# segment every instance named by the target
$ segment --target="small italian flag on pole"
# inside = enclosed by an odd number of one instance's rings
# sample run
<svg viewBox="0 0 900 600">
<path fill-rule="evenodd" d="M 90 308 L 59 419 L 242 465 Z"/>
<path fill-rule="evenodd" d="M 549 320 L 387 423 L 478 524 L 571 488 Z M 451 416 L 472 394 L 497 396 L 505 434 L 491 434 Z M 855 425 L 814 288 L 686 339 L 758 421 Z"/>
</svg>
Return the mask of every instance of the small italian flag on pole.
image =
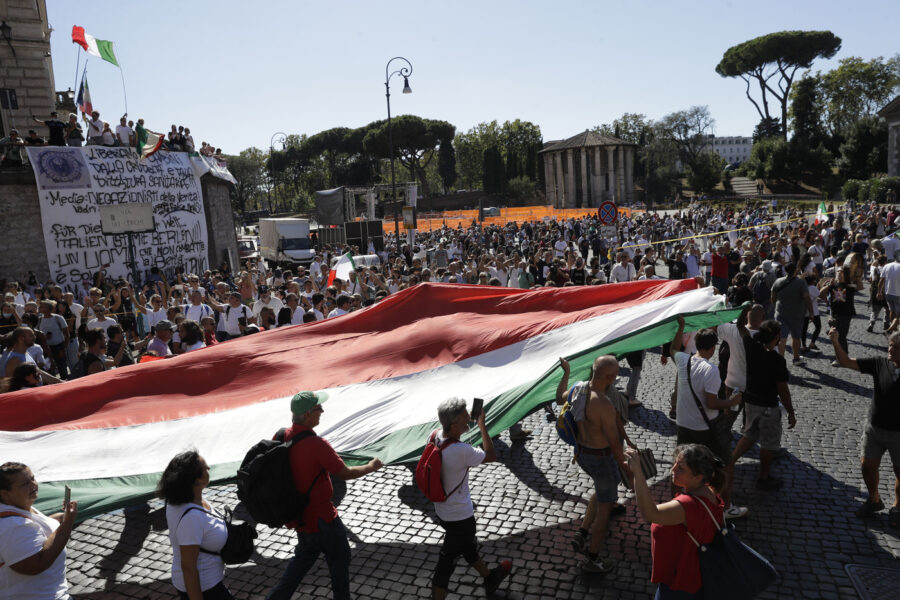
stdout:
<svg viewBox="0 0 900 600">
<path fill-rule="evenodd" d="M 829 222 L 829 217 L 825 203 L 822 201 L 819 205 L 816 216 L 814 224 L 817 225 L 821 223 Z"/>
<path fill-rule="evenodd" d="M 112 41 L 103 40 L 99 40 L 88 34 L 86 34 L 83 27 L 73 26 L 72 33 L 72 42 L 80 45 L 85 51 L 114 65 L 119 66 L 114 51 Z"/>
<path fill-rule="evenodd" d="M 346 254 L 342 255 L 332 268 L 329 274 L 327 286 L 331 286 L 336 278 L 338 278 L 345 282 L 349 280 L 349 276 L 350 272 L 355 270 L 356 266 L 349 251 Z"/>
</svg>

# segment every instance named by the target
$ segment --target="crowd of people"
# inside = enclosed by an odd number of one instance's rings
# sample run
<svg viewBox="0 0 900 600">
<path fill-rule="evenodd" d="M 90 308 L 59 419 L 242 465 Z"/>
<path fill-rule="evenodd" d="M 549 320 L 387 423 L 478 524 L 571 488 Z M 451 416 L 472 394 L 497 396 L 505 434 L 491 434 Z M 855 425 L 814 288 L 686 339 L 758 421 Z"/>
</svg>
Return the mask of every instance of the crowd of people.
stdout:
<svg viewBox="0 0 900 600">
<path fill-rule="evenodd" d="M 85 117 L 84 128 L 75 113 L 69 113 L 67 121 L 60 121 L 58 112 L 50 112 L 50 119 L 40 119 L 32 114 L 33 121 L 47 127 L 49 134 L 46 139 L 38 135 L 35 130 L 29 130 L 26 137 L 21 137 L 17 129 L 11 129 L 9 135 L 0 140 L 0 166 L 21 166 L 28 160 L 24 148 L 29 145 L 71 146 L 94 145 L 109 147 L 138 147 L 138 134 L 145 122 L 140 118 L 137 123 L 123 115 L 114 129 L 109 122 L 101 120 L 99 110 L 91 112 L 90 119 Z M 198 151 L 195 146 L 194 140 L 189 128 L 173 124 L 170 130 L 164 137 L 162 151 L 197 152 L 204 156 L 223 159 L 221 148 L 216 148 L 204 141 Z"/>
<path fill-rule="evenodd" d="M 227 264 L 204 273 L 167 276 L 155 268 L 139 286 L 98 273 L 77 291 L 39 283 L 33 275 L 4 282 L 0 344 L 6 349 L 0 362 L 9 390 L 37 386 L 147 360 L 157 360 L 272 329 L 332 318 L 368 308 L 390 295 L 421 282 L 461 283 L 522 288 L 608 284 L 643 279 L 695 279 L 700 286 L 712 286 L 730 306 L 744 308 L 734 323 L 688 332 L 681 317 L 675 338 L 660 350 L 663 363 L 672 362 L 676 374 L 670 414 L 677 427 L 671 500 L 658 505 L 649 493 L 638 450 L 627 436 L 628 406 L 640 403 L 640 374 L 646 351 L 596 358 L 588 380 L 570 383 L 568 362 L 559 361 L 564 375 L 550 404 L 572 404 L 577 425 L 576 460 L 595 488 L 572 544 L 583 555 L 582 570 L 607 573 L 616 565 L 604 548 L 611 515 L 621 511 L 620 483 L 633 489 L 641 516 L 651 524 L 653 575 L 658 598 L 701 598 L 703 585 L 696 547 L 710 542 L 724 520 L 741 518 L 752 509 L 730 502 L 734 465 L 756 444 L 761 449 L 756 489 L 775 493 L 784 483 L 774 472 L 775 458 L 784 451 L 783 427 L 793 428 L 800 418 L 791 398 L 791 375 L 810 353 L 826 353 L 817 343 L 826 313 L 835 366 L 872 375 L 874 398 L 862 440 L 862 477 L 869 496 L 855 514 L 870 519 L 886 508 L 878 490 L 880 460 L 889 452 L 897 477 L 897 496 L 888 514 L 888 526 L 900 527 L 900 312 L 900 211 L 894 206 L 831 207 L 815 221 L 791 208 L 777 214 L 766 205 L 728 209 L 695 203 L 679 214 L 642 213 L 620 220 L 617 239 L 606 239 L 594 214 L 566 221 L 511 223 L 505 226 L 444 228 L 398 241 L 388 235 L 385 248 L 322 247 L 308 268 L 282 269 L 252 260 L 233 273 Z M 446 598 L 458 555 L 477 570 L 489 595 L 512 571 L 509 561 L 490 568 L 475 543 L 477 527 L 468 484 L 468 470 L 497 458 L 482 415 L 474 419 L 481 431 L 481 449 L 458 441 L 473 420 L 464 401 L 453 397 L 438 407 L 435 442 L 444 445 L 441 480 L 451 494 L 434 508 L 445 534 L 432 579 L 432 598 Z M 349 598 L 350 548 L 332 499 L 331 481 L 320 472 L 351 480 L 382 468 L 378 458 L 361 467 L 348 467 L 325 440 L 312 435 L 291 447 L 294 484 L 311 499 L 302 522 L 288 524 L 298 531 L 297 550 L 269 598 L 289 598 L 318 556 L 325 554 L 336 598 Z M 223 542 L 224 520 L 201 494 L 209 482 L 208 466 L 197 451 L 176 455 L 160 482 L 173 548 L 172 582 L 184 598 L 232 598 L 223 583 L 224 565 L 214 554 Z M 0 519 L 0 528 L 25 527 L 14 537 L 26 550 L 0 541 L 0 558 L 33 559 L 27 551 L 53 546 L 55 553 L 39 552 L 42 568 L 14 561 L 9 581 L 46 572 L 49 580 L 63 576 L 50 566 L 60 559 L 76 508 L 74 501 L 55 519 L 30 516 L 37 487 L 27 466 L 11 462 L 0 466 L 0 511 L 29 512 L 23 519 Z M 858 299 L 868 300 L 870 333 L 877 327 L 887 336 L 887 354 L 874 358 L 851 358 L 848 334 Z M 314 430 L 324 409 L 315 392 L 300 392 L 291 401 L 292 422 L 283 439 Z M 332 265 L 345 251 L 362 258 L 345 280 L 333 276 Z M 616 387 L 622 359 L 631 369 L 627 388 Z"/>
</svg>

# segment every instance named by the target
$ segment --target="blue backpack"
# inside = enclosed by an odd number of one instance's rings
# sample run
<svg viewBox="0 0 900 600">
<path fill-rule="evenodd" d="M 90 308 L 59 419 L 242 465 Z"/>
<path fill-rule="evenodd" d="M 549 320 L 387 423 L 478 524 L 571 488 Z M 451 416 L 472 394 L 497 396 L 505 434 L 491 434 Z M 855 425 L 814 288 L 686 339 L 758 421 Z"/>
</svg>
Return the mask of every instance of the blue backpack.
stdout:
<svg viewBox="0 0 900 600">
<path fill-rule="evenodd" d="M 557 419 L 556 428 L 559 436 L 566 444 L 577 447 L 577 428 L 576 421 L 584 419 L 583 390 L 589 384 L 586 382 L 580 382 L 571 386 L 567 394 L 566 402 L 564 403 Z M 576 412 L 579 418 L 576 420 Z"/>
</svg>

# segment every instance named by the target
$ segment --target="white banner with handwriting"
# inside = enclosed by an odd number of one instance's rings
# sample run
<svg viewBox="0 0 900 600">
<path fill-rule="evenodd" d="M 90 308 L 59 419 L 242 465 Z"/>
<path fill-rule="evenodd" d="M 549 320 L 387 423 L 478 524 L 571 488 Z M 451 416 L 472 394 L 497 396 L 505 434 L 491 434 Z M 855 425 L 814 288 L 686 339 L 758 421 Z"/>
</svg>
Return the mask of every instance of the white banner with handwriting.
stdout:
<svg viewBox="0 0 900 600">
<path fill-rule="evenodd" d="M 126 203 L 152 203 L 156 231 L 133 234 L 137 267 L 140 279 L 144 280 L 154 266 L 171 276 L 179 265 L 188 273 L 201 273 L 208 268 L 208 250 L 206 221 L 200 181 L 186 152 L 159 152 L 140 162 L 135 151 L 128 148 L 88 146 L 84 147 L 28 147 L 27 151 L 37 182 L 45 241 L 51 277 L 59 285 L 72 291 L 80 290 L 83 279 L 92 278 L 97 271 L 105 270 L 107 278 L 130 277 L 127 234 L 103 235 L 99 206 Z"/>
</svg>

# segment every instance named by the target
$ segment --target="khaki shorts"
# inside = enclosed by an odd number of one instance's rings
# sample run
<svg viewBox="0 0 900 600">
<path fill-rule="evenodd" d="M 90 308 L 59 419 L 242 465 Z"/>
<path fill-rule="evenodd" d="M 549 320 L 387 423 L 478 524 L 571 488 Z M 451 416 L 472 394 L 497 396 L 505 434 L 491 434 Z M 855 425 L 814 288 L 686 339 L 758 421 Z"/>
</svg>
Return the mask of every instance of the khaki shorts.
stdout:
<svg viewBox="0 0 900 600">
<path fill-rule="evenodd" d="M 760 406 L 747 402 L 745 406 L 745 425 L 741 432 L 743 436 L 754 442 L 759 442 L 761 449 L 775 451 L 781 448 L 782 425 L 781 412 L 779 406 L 769 407 Z"/>
</svg>

